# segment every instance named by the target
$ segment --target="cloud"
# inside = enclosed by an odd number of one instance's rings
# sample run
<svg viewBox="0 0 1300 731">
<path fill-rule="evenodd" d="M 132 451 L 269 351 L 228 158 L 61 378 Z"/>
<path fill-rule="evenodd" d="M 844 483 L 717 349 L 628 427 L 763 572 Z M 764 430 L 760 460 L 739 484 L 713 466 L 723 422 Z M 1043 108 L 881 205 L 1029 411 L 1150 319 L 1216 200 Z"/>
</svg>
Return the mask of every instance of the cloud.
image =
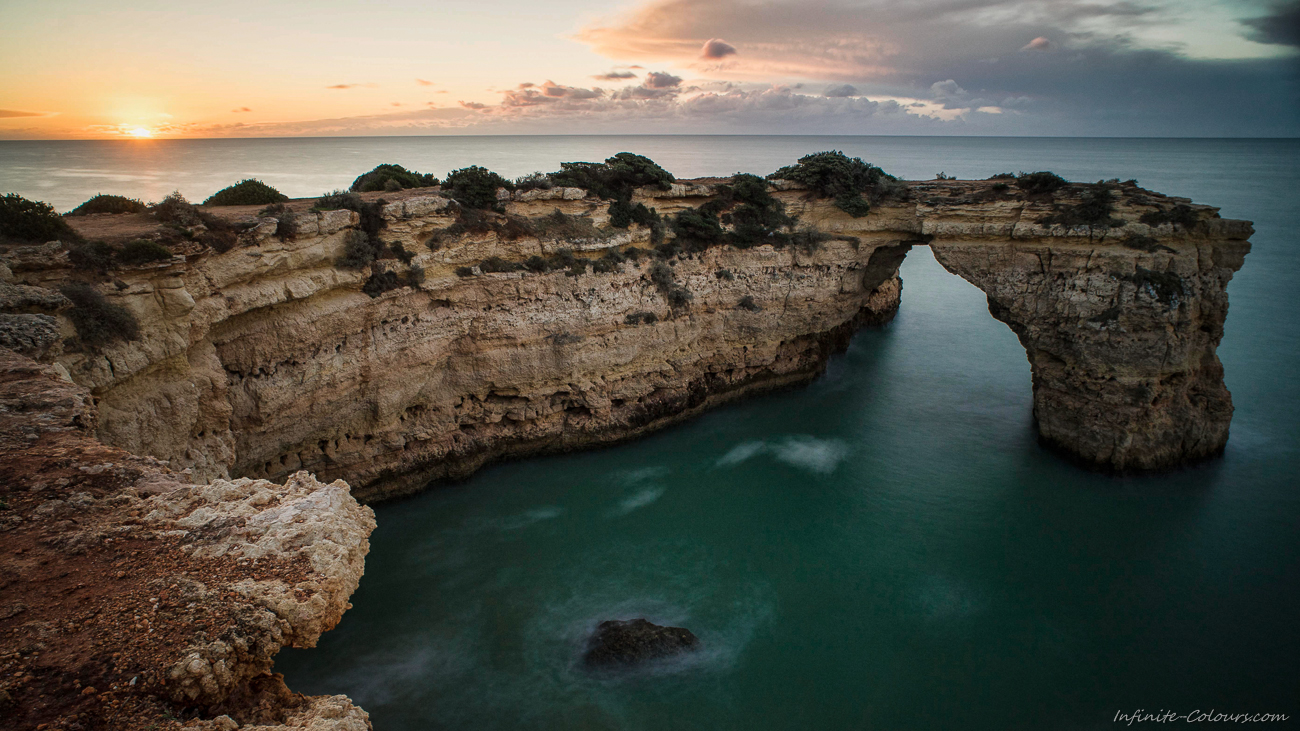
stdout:
<svg viewBox="0 0 1300 731">
<path fill-rule="evenodd" d="M 1292 0 L 1288 2 L 1281 2 L 1274 5 L 1270 14 L 1262 17 L 1240 20 L 1241 24 L 1249 29 L 1246 34 L 1248 38 L 1259 43 L 1294 46 L 1300 46 L 1300 0 Z"/>
<path fill-rule="evenodd" d="M 334 90 L 342 90 L 362 87 L 371 88 L 375 88 L 379 85 L 373 83 L 351 83 L 330 85 L 324 88 Z"/>
<path fill-rule="evenodd" d="M 1296 90 L 1300 87 L 1300 62 L 1279 52 L 1277 44 L 1296 45 L 1299 0 L 1286 0 L 1258 18 L 1263 1 L 1215 3 L 1212 12 L 1187 12 L 1181 3 L 1162 0 L 1096 0 L 1085 3 L 1054 0 L 939 0 L 922 4 L 907 0 L 737 0 L 643 0 L 631 9 L 580 29 L 574 36 L 605 57 L 626 62 L 670 63 L 693 71 L 704 82 L 849 84 L 873 99 L 934 99 L 933 84 L 951 80 L 968 94 L 948 94 L 927 107 L 927 116 L 968 116 L 1003 99 L 1035 100 L 983 132 L 999 134 L 1151 134 L 1197 136 L 1294 136 L 1300 132 Z M 727 57 L 724 65 L 701 57 L 701 39 L 715 39 L 718 28 L 725 28 L 727 43 L 745 52 Z M 1224 19 L 1206 36 L 1210 18 Z"/>
<path fill-rule="evenodd" d="M 680 86 L 682 80 L 681 78 L 665 72 L 649 72 L 646 76 L 644 83 L 646 87 L 654 89 L 666 89 Z"/>
<path fill-rule="evenodd" d="M 428 80 L 416 78 L 415 80 L 418 85 L 423 86 L 434 86 L 436 83 Z"/>
<path fill-rule="evenodd" d="M 463 107 L 467 109 L 476 110 L 481 110 L 486 109 L 489 105 L 483 103 L 477 102 L 470 102 L 460 101 L 459 104 Z"/>
<path fill-rule="evenodd" d="M 828 87 L 822 95 L 829 98 L 838 98 L 855 96 L 859 93 L 857 88 L 849 84 L 842 84 Z"/>
<path fill-rule="evenodd" d="M 47 113 L 37 112 L 29 112 L 25 111 L 0 109 L 0 118 L 9 118 L 36 117 L 47 116 Z"/>
<path fill-rule="evenodd" d="M 245 113 L 253 111 L 251 108 L 244 106 L 246 107 L 239 107 L 231 110 L 232 113 Z"/>
<path fill-rule="evenodd" d="M 622 70 L 616 70 L 604 74 L 596 75 L 592 77 L 597 80 L 608 81 L 616 81 L 636 78 L 636 74 L 630 71 Z"/>
<path fill-rule="evenodd" d="M 737 54 L 737 49 L 721 39 L 714 38 L 705 42 L 701 50 L 700 57 L 704 59 L 718 60 L 728 56 Z"/>
</svg>

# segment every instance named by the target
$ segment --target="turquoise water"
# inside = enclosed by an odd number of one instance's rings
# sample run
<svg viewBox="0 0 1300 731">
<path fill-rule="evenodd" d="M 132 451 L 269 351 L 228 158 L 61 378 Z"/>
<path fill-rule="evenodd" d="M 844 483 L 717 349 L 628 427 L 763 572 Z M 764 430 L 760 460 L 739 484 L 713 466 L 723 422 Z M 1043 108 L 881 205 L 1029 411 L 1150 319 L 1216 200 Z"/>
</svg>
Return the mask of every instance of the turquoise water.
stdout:
<svg viewBox="0 0 1300 731">
<path fill-rule="evenodd" d="M 1170 709 L 1300 713 L 1300 501 L 1297 448 L 1300 443 L 1300 318 L 1297 314 L 1300 143 L 1293 141 L 689 137 L 685 138 L 490 138 L 204 142 L 195 147 L 228 145 L 220 170 L 186 174 L 234 180 L 264 169 L 231 163 L 240 154 L 285 177 L 310 179 L 311 191 L 341 185 L 376 162 L 393 161 L 432 172 L 477 161 L 513 175 L 625 149 L 646 153 L 680 175 L 772 170 L 808 151 L 839 147 L 905 177 L 981 177 L 1006 170 L 1052 169 L 1073 179 L 1136 178 L 1146 187 L 1222 206 L 1224 215 L 1256 221 L 1255 249 L 1230 287 L 1231 309 L 1221 354 L 1237 409 L 1224 458 L 1164 476 L 1114 478 L 1083 471 L 1038 448 L 1031 424 L 1029 366 L 1012 332 L 989 316 L 981 292 L 938 267 L 926 248 L 914 249 L 903 266 L 903 305 L 892 325 L 862 332 L 813 385 L 735 404 L 639 441 L 610 449 L 492 466 L 467 481 L 377 508 L 379 525 L 354 607 L 314 650 L 283 650 L 276 664 L 293 689 L 310 694 L 346 693 L 370 712 L 377 729 L 946 729 L 1109 728 L 1117 711 Z M 618 677 L 590 676 L 576 665 L 585 634 L 601 619 L 634 616 L 689 627 L 705 649 L 687 661 Z M 24 154 L 29 167 L 60 165 L 60 143 L 0 143 L 0 177 Z M 94 164 L 143 176 L 120 149 Z M 50 189 L 62 209 L 88 197 L 84 187 Z M 10 145 L 46 146 L 47 159 Z"/>
</svg>

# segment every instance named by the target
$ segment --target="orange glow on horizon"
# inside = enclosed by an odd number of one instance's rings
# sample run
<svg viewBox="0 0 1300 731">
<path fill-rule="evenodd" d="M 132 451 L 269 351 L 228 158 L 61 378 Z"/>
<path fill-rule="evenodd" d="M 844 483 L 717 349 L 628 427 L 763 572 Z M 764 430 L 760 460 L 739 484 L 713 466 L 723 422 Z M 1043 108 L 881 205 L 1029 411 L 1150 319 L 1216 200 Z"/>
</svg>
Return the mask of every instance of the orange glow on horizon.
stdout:
<svg viewBox="0 0 1300 731">
<path fill-rule="evenodd" d="M 140 139 L 153 138 L 153 131 L 143 127 L 136 127 L 127 131 L 127 135 Z"/>
</svg>

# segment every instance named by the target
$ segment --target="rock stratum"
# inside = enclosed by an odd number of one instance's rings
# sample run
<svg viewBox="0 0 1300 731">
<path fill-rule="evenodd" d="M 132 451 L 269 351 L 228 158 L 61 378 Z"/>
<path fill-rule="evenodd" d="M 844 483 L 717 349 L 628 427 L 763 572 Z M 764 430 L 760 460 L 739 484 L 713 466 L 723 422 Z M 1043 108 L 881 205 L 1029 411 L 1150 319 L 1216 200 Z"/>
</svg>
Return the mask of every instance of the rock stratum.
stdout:
<svg viewBox="0 0 1300 731">
<path fill-rule="evenodd" d="M 610 203 L 578 187 L 498 192 L 498 212 L 468 210 L 435 188 L 364 194 L 364 210 L 314 210 L 312 201 L 293 201 L 269 217 L 252 206 L 210 210 L 242 231 L 225 251 L 191 242 L 171 246 L 171 258 L 99 272 L 75 266 L 61 244 L 7 247 L 0 271 L 0 459 L 8 510 L 1 512 L 5 596 L 0 612 L 0 710 L 24 729 L 45 722 L 126 729 L 164 722 L 212 729 L 293 725 L 319 729 L 367 729 L 366 715 L 343 697 L 298 697 L 268 670 L 279 646 L 308 646 L 337 622 L 362 572 L 374 515 L 356 502 L 409 494 L 440 478 L 462 478 L 489 461 L 628 440 L 743 395 L 807 382 L 861 326 L 888 323 L 901 303 L 900 264 L 911 247 L 928 245 L 941 265 L 986 292 L 990 313 L 1015 331 L 1031 362 L 1035 418 L 1042 441 L 1087 464 L 1111 470 L 1165 469 L 1216 454 L 1227 442 L 1232 406 L 1216 351 L 1227 312 L 1226 285 L 1249 251 L 1250 223 L 1219 218 L 1217 210 L 1119 183 L 1104 187 L 1110 218 L 1103 226 L 1070 220 L 1097 186 L 1029 193 L 1001 181 L 908 182 L 858 218 L 796 184 L 776 180 L 768 190 L 805 234 L 785 244 L 716 245 L 663 251 L 674 239 L 651 225 L 609 226 Z M 89 344 L 74 324 L 85 301 L 58 292 L 75 280 L 139 322 L 134 337 Z M 632 199 L 666 216 L 723 205 L 726 180 L 706 179 L 635 191 Z M 133 239 L 158 227 L 143 213 L 80 218 L 75 225 L 88 236 Z M 367 231 L 380 259 L 343 268 L 360 231 Z"/>
</svg>

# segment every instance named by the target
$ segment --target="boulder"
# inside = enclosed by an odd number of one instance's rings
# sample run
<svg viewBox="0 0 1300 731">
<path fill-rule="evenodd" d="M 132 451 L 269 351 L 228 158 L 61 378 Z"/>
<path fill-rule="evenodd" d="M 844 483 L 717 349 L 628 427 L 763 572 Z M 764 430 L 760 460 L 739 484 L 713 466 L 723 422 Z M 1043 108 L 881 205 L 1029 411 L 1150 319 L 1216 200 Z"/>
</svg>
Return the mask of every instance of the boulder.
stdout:
<svg viewBox="0 0 1300 731">
<path fill-rule="evenodd" d="M 671 656 L 694 650 L 700 645 L 697 637 L 686 628 L 658 626 L 642 618 L 629 620 L 610 620 L 601 622 L 589 642 L 584 661 L 588 667 L 612 667 L 637 665 L 647 661 Z"/>
</svg>

